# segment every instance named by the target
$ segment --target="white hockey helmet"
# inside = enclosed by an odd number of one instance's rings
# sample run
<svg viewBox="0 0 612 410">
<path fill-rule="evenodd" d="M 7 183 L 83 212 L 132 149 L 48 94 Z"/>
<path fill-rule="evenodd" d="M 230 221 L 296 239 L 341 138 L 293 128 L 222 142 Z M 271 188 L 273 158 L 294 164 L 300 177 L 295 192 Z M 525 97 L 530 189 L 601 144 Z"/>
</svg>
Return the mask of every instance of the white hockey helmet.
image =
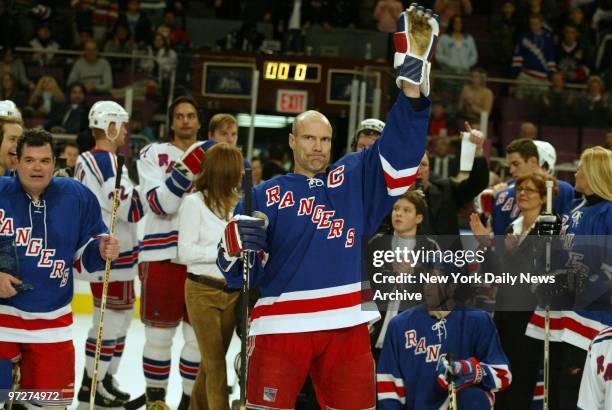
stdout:
<svg viewBox="0 0 612 410">
<path fill-rule="evenodd" d="M 535 140 L 533 141 L 537 148 L 539 159 L 539 163 L 540 167 L 544 167 L 545 164 L 548 168 L 547 172 L 549 175 L 553 175 L 557 157 L 555 149 L 553 145 L 548 142 L 540 140 Z"/>
<path fill-rule="evenodd" d="M 364 120 L 360 123 L 360 124 L 355 135 L 357 136 L 361 132 L 365 130 L 371 130 L 381 134 L 384 128 L 385 124 L 384 122 L 375 118 L 369 118 Z"/>
<path fill-rule="evenodd" d="M 0 101 L 0 117 L 5 117 L 16 118 L 21 119 L 21 114 L 19 110 L 14 102 L 10 100 L 4 100 Z"/>
<path fill-rule="evenodd" d="M 90 128 L 96 128 L 104 130 L 105 133 L 108 137 L 108 129 L 111 123 L 115 123 L 118 130 L 121 129 L 121 124 L 127 124 L 129 120 L 129 116 L 126 110 L 119 104 L 113 101 L 97 101 L 91 108 L 88 116 Z"/>
</svg>

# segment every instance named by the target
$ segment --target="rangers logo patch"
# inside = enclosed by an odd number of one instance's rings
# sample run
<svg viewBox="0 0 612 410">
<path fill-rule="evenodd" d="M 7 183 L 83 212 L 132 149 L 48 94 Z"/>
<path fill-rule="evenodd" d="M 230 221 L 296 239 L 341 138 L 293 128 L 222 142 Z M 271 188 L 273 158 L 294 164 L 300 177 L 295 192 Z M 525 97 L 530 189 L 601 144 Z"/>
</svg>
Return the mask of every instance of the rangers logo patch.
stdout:
<svg viewBox="0 0 612 410">
<path fill-rule="evenodd" d="M 321 180 L 317 178 L 308 178 L 308 182 L 309 188 L 320 187 L 324 186 L 325 185 L 324 181 Z"/>
<path fill-rule="evenodd" d="M 508 194 L 508 192 L 506 191 L 502 191 L 504 192 L 499 193 L 499 195 L 496 201 L 496 205 L 500 205 L 503 204 Z"/>
<path fill-rule="evenodd" d="M 263 396 L 263 400 L 269 402 L 275 402 L 278 389 L 274 388 L 266 387 L 264 387 Z"/>
</svg>

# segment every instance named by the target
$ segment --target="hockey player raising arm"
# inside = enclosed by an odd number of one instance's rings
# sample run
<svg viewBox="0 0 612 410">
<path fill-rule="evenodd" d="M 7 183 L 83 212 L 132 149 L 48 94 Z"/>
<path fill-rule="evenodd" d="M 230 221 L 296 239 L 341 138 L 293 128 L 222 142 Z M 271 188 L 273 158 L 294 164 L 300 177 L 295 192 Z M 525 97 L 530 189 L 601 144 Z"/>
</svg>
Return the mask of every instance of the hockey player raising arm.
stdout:
<svg viewBox="0 0 612 410">
<path fill-rule="evenodd" d="M 307 111 L 297 116 L 288 139 L 295 161 L 294 173 L 274 178 L 254 187 L 252 209 L 263 214 L 269 223 L 243 214 L 244 204 L 240 202 L 219 246 L 218 264 L 231 287 L 241 287 L 242 265 L 239 256 L 243 249 L 257 251 L 258 256 L 251 271 L 251 284 L 260 288 L 261 296 L 250 317 L 251 352 L 248 365 L 247 408 L 292 408 L 306 376 L 310 373 L 321 408 L 364 409 L 375 407 L 374 364 L 371 353 L 367 323 L 379 319 L 378 311 L 368 311 L 361 306 L 361 237 L 374 234 L 383 218 L 389 213 L 397 197 L 407 191 L 413 183 L 424 151 L 429 111 L 429 70 L 439 25 L 429 12 L 414 6 L 399 17 L 399 32 L 395 34 L 397 83 L 402 90 L 388 116 L 382 136 L 368 149 L 346 155 L 329 167 L 333 131 L 328 119 L 318 111 Z"/>
<path fill-rule="evenodd" d="M 72 339 L 72 315 L 70 303 L 73 295 L 72 264 L 80 264 L 88 271 L 103 270 L 106 258 L 115 259 L 119 252 L 119 240 L 104 234 L 107 230 L 102 218 L 99 204 L 94 195 L 80 183 L 70 178 L 52 178 L 55 161 L 51 134 L 43 130 L 27 130 L 19 141 L 17 147 L 17 178 L 0 178 L 0 240 L 12 242 L 13 252 L 3 254 L 5 260 L 15 255 L 13 275 L 19 275 L 18 281 L 5 272 L 0 273 L 0 361 L 21 362 L 21 389 L 56 390 L 62 393 L 57 397 L 45 397 L 51 401 L 39 400 L 35 403 L 42 406 L 65 406 L 71 403 L 74 392 L 74 349 Z M 14 287 L 22 283 L 29 285 L 29 289 L 17 293 Z"/>
</svg>

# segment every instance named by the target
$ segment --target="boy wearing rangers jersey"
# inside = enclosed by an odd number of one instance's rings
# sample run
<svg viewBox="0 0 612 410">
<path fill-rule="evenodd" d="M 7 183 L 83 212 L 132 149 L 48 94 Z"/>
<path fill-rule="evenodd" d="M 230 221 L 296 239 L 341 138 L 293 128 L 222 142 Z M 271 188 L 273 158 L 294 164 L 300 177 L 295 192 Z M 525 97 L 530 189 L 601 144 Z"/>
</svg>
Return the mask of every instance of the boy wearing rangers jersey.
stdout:
<svg viewBox="0 0 612 410">
<path fill-rule="evenodd" d="M 494 392 L 507 388 L 512 383 L 508 360 L 502 349 L 495 325 L 487 312 L 477 310 L 455 309 L 454 294 L 455 284 L 424 284 L 424 294 L 426 303 L 404 312 L 392 319 L 389 324 L 382 351 L 377 366 L 378 409 L 407 409 L 414 410 L 447 409 L 450 401 L 448 387 L 452 377 L 456 385 L 458 409 L 473 410 L 490 410 L 494 403 Z"/>
<path fill-rule="evenodd" d="M 170 370 L 172 340 L 177 327 L 183 320 L 183 335 L 185 340 L 180 359 L 180 372 L 183 379 L 183 393 L 179 409 L 186 409 L 189 405 L 190 396 L 198 370 L 200 355 L 195 335 L 188 318 L 184 300 L 184 288 L 187 275 L 186 267 L 177 260 L 178 222 L 178 211 L 184 194 L 190 190 L 195 172 L 189 171 L 199 167 L 204 151 L 196 141 L 200 127 L 200 122 L 197 104 L 192 97 L 181 96 L 173 102 L 169 110 L 173 138 L 171 142 L 153 143 L 142 148 L 137 164 L 142 193 L 145 197 L 149 211 L 144 218 L 144 236 L 142 240 L 139 259 L 139 275 L 142 281 L 141 318 L 145 326 L 146 340 L 143 353 L 143 366 L 147 388 L 146 392 L 147 402 L 167 407 L 164 402 Z M 204 148 L 213 142 L 204 142 Z"/>
<path fill-rule="evenodd" d="M 13 265 L 17 267 L 11 274 L 0 271 L 0 361 L 21 362 L 21 389 L 60 390 L 63 394 L 56 400 L 35 402 L 40 406 L 66 406 L 71 403 L 74 393 L 74 349 L 72 341 L 72 315 L 70 303 L 73 295 L 72 269 L 74 260 L 89 271 L 103 270 L 106 258 L 115 259 L 119 252 L 119 240 L 104 234 L 107 230 L 102 219 L 100 207 L 94 195 L 80 183 L 69 178 L 51 178 L 55 164 L 51 134 L 43 130 L 27 130 L 17 144 L 17 178 L 0 178 L 0 241 L 10 241 L 16 261 Z M 30 285 L 18 293 L 13 286 Z"/>
<path fill-rule="evenodd" d="M 124 164 L 120 186 L 120 194 L 115 233 L 121 240 L 119 258 L 112 263 L 102 340 L 102 347 L 98 369 L 98 385 L 96 389 L 95 405 L 103 407 L 117 407 L 130 398 L 128 394 L 119 390 L 113 377 L 117 371 L 124 348 L 126 336 L 132 318 L 135 297 L 134 290 L 134 279 L 137 273 L 138 251 L 138 243 L 136 224 L 141 218 L 144 212 L 138 191 L 129 178 L 127 170 Z M 125 143 L 126 125 L 129 120 L 128 114 L 118 103 L 111 101 L 99 101 L 94 104 L 89 113 L 89 125 L 96 140 L 96 144 L 93 150 L 82 153 L 77 159 L 75 169 L 75 178 L 89 188 L 96 196 L 102 209 L 104 222 L 108 226 L 111 220 L 117 164 L 116 149 Z M 85 348 L 86 359 L 84 375 L 78 397 L 80 402 L 89 402 L 90 398 L 91 375 L 93 374 L 95 352 L 103 284 L 103 271 L 86 276 L 86 280 L 91 280 L 91 288 L 94 299 L 94 315 Z"/>
<path fill-rule="evenodd" d="M 583 372 L 578 401 L 578 410 L 604 410 L 612 408 L 612 327 L 608 327 L 600 332 L 593 340 L 590 345 Z"/>
<path fill-rule="evenodd" d="M 276 177 L 255 187 L 253 194 L 253 210 L 261 212 L 269 222 L 244 215 L 244 202 L 238 205 L 233 220 L 228 224 L 219 251 L 217 262 L 231 287 L 241 287 L 242 262 L 238 259 L 243 248 L 257 252 L 251 272 L 251 285 L 260 287 L 261 295 L 251 315 L 247 388 L 247 408 L 292 408 L 306 377 L 310 374 L 321 408 L 363 409 L 375 407 L 374 367 L 367 324 L 380 318 L 378 311 L 369 311 L 361 307 L 361 238 L 373 235 L 399 195 L 404 194 L 413 183 L 424 151 L 430 102 L 419 94 L 427 96 L 429 91 L 428 79 L 430 63 L 438 33 L 437 20 L 414 5 L 400 16 L 396 44 L 397 85 L 403 89 L 389 115 L 382 135 L 369 149 L 346 155 L 328 168 L 333 130 L 327 118 L 317 111 L 306 111 L 296 117 L 288 142 L 294 153 L 295 173 Z"/>
</svg>

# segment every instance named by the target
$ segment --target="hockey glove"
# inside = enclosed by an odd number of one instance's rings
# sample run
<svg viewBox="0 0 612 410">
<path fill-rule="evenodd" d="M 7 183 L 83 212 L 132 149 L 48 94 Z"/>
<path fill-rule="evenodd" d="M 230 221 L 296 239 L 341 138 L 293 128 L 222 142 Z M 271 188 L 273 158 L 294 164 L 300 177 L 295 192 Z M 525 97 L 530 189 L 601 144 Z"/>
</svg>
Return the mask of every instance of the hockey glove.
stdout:
<svg viewBox="0 0 612 410">
<path fill-rule="evenodd" d="M 260 218 L 252 217 L 244 215 L 235 215 L 226 227 L 223 239 L 223 246 L 231 257 L 235 257 L 240 255 L 242 251 L 247 250 L 257 252 L 261 250 L 267 251 L 267 220 Z"/>
<path fill-rule="evenodd" d="M 559 236 L 561 231 L 562 225 L 561 219 L 558 215 L 548 214 L 542 214 L 538 216 L 534 229 L 538 236 Z"/>
<path fill-rule="evenodd" d="M 492 214 L 494 198 L 495 198 L 495 192 L 491 189 L 484 189 L 474 200 L 474 208 L 477 213 L 481 214 L 490 215 Z"/>
<path fill-rule="evenodd" d="M 448 361 L 446 358 L 439 362 L 437 382 L 442 389 L 447 390 L 451 381 L 454 381 L 457 389 L 470 385 L 474 385 L 480 383 L 484 376 L 484 371 L 480 363 L 475 358 L 471 357 L 466 360 Z"/>
<path fill-rule="evenodd" d="M 439 35 L 438 16 L 431 11 L 413 3 L 408 9 L 400 14 L 397 31 L 394 35 L 394 42 L 396 51 L 394 59 L 394 66 L 397 76 L 396 81 L 397 87 L 402 88 L 402 80 L 419 86 L 423 95 L 429 96 L 429 76 L 431 68 L 431 61 L 434 55 Z"/>
<path fill-rule="evenodd" d="M 200 172 L 202 162 L 206 155 L 206 151 L 216 143 L 213 141 L 198 141 L 192 145 L 185 151 L 180 160 L 175 163 L 171 174 L 166 183 L 170 189 L 174 192 L 173 187 L 181 191 L 188 191 L 196 175 Z"/>
</svg>

